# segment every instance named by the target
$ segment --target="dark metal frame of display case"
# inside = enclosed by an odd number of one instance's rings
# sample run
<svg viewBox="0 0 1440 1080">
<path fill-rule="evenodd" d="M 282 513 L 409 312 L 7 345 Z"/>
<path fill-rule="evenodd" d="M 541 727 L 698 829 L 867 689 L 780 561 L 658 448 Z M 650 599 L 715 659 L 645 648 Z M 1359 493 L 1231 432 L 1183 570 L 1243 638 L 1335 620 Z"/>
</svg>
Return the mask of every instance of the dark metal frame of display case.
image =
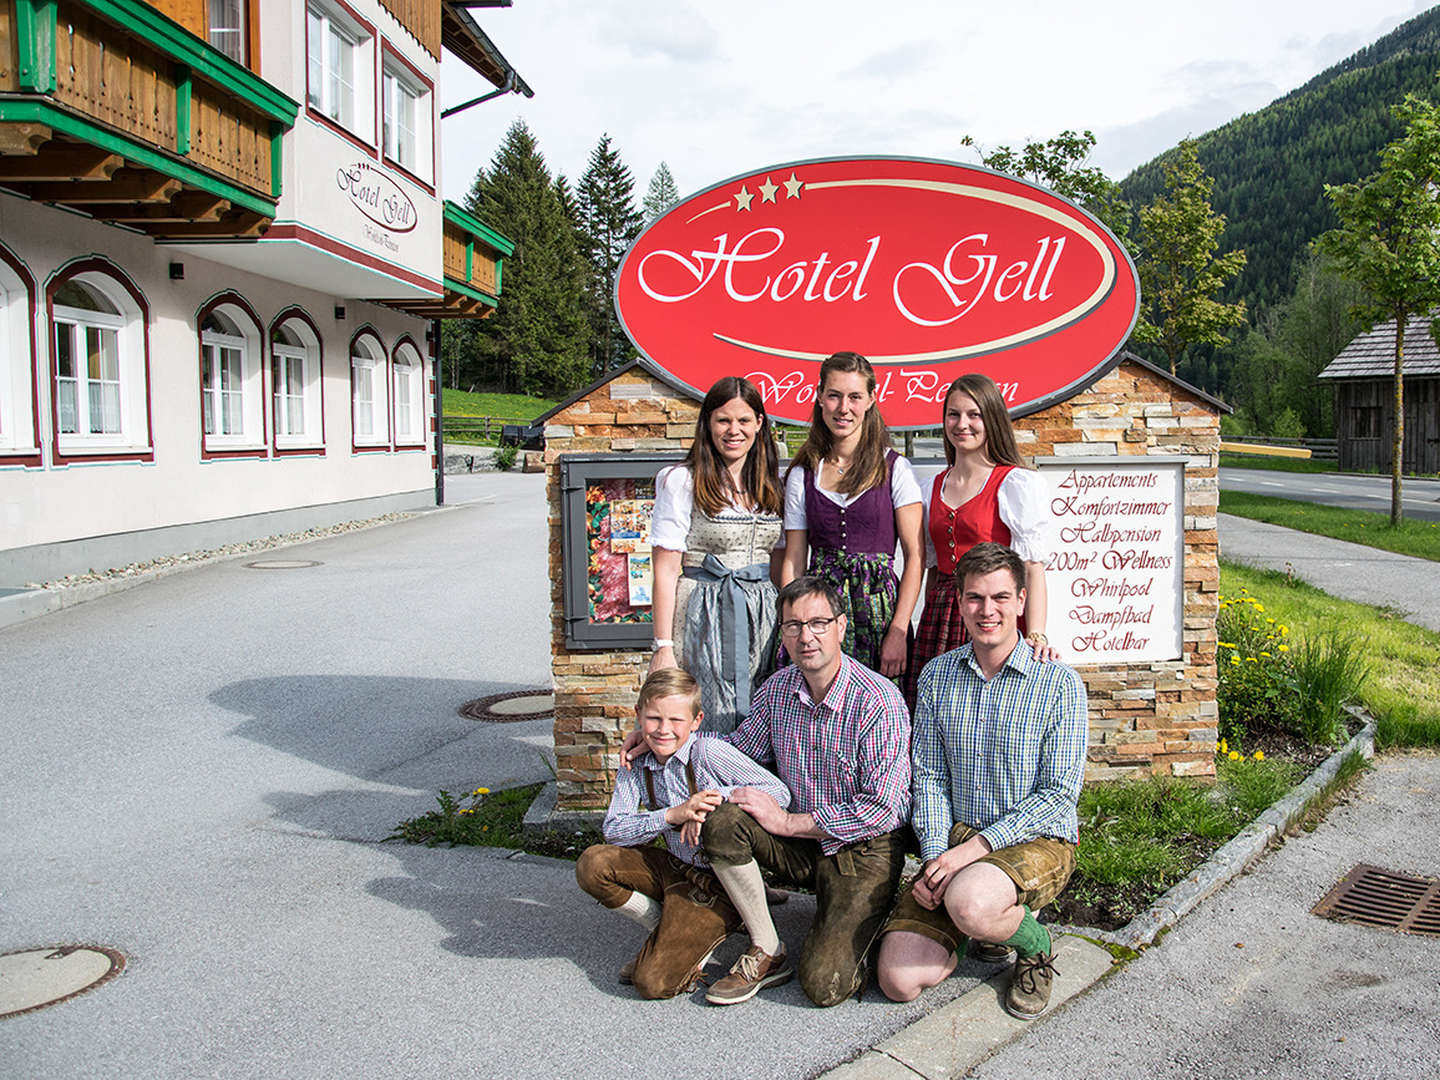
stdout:
<svg viewBox="0 0 1440 1080">
<path fill-rule="evenodd" d="M 584 492 L 593 482 L 617 479 L 652 480 L 662 468 L 684 461 L 684 452 L 626 452 L 594 454 L 564 454 L 557 459 L 562 533 L 562 587 L 565 646 L 569 650 L 649 649 L 653 636 L 653 623 L 591 623 L 589 619 L 588 576 L 589 552 Z"/>
</svg>

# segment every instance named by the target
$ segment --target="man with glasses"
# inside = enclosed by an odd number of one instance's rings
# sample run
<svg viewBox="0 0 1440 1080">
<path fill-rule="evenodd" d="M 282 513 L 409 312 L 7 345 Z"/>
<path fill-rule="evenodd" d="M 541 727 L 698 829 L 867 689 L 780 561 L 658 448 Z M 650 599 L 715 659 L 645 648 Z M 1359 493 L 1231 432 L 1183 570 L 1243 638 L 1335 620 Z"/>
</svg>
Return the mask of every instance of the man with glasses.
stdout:
<svg viewBox="0 0 1440 1080">
<path fill-rule="evenodd" d="M 887 912 L 902 872 L 905 845 L 902 835 L 910 810 L 910 720 L 895 684 L 842 653 L 846 619 L 840 599 L 831 586 L 817 577 L 799 577 L 780 591 L 777 600 L 783 644 L 793 663 L 772 676 L 753 695 L 750 715 L 727 739 L 757 762 L 770 764 L 794 795 L 788 812 L 759 788 L 740 788 L 706 818 L 700 835 L 711 864 L 755 943 L 705 995 L 714 1004 L 732 1004 L 751 999 L 760 988 L 787 980 L 792 972 L 767 907 L 762 867 L 783 883 L 815 890 L 816 917 L 802 947 L 797 968 L 803 990 L 817 1006 L 836 1005 L 863 987 L 867 955 Z"/>
</svg>

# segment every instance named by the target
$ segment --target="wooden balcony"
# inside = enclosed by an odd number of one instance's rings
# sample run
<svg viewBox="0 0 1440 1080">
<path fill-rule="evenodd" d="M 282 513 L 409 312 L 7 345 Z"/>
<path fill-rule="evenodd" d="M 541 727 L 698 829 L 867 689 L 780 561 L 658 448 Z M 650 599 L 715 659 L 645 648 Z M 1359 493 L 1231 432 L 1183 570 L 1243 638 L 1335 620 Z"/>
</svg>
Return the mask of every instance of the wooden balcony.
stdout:
<svg viewBox="0 0 1440 1080">
<path fill-rule="evenodd" d="M 449 200 L 444 204 L 443 260 L 444 292 L 440 298 L 412 301 L 383 301 L 391 306 L 425 318 L 485 318 L 497 307 L 501 293 L 504 258 L 513 253 L 514 243 Z"/>
<path fill-rule="evenodd" d="M 0 184 L 34 200 L 57 203 L 167 239 L 259 236 L 274 217 L 280 186 L 281 137 L 293 126 L 298 104 L 152 7 L 137 0 L 0 0 Z"/>
</svg>

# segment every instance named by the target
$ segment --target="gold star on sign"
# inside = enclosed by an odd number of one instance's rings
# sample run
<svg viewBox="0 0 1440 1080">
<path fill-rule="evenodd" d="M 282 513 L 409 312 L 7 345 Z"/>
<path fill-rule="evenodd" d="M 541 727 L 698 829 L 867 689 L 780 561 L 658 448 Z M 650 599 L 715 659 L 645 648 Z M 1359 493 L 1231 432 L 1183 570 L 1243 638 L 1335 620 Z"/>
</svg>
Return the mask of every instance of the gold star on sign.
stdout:
<svg viewBox="0 0 1440 1080">
<path fill-rule="evenodd" d="M 776 202 L 776 193 L 778 190 L 778 185 L 774 184 L 767 175 L 765 182 L 758 187 L 762 197 L 762 202 L 772 203 Z"/>
<path fill-rule="evenodd" d="M 798 198 L 803 184 L 798 180 L 793 171 L 792 172 L 789 179 L 782 183 L 787 192 L 787 198 Z"/>
<path fill-rule="evenodd" d="M 748 191 L 746 187 L 742 185 L 742 187 L 735 197 L 738 209 L 746 211 L 751 209 L 750 205 L 754 195 Z"/>
</svg>

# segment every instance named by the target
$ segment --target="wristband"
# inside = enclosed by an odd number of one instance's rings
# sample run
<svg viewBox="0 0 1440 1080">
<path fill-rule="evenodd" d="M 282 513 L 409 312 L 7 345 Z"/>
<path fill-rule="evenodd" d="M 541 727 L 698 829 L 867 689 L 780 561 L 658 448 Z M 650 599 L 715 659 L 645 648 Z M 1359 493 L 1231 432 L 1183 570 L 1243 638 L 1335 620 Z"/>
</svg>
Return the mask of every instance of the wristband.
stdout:
<svg viewBox="0 0 1440 1080">
<path fill-rule="evenodd" d="M 673 648 L 675 644 L 674 640 L 657 638 L 652 641 L 652 652 L 657 651 L 663 648 Z"/>
</svg>

